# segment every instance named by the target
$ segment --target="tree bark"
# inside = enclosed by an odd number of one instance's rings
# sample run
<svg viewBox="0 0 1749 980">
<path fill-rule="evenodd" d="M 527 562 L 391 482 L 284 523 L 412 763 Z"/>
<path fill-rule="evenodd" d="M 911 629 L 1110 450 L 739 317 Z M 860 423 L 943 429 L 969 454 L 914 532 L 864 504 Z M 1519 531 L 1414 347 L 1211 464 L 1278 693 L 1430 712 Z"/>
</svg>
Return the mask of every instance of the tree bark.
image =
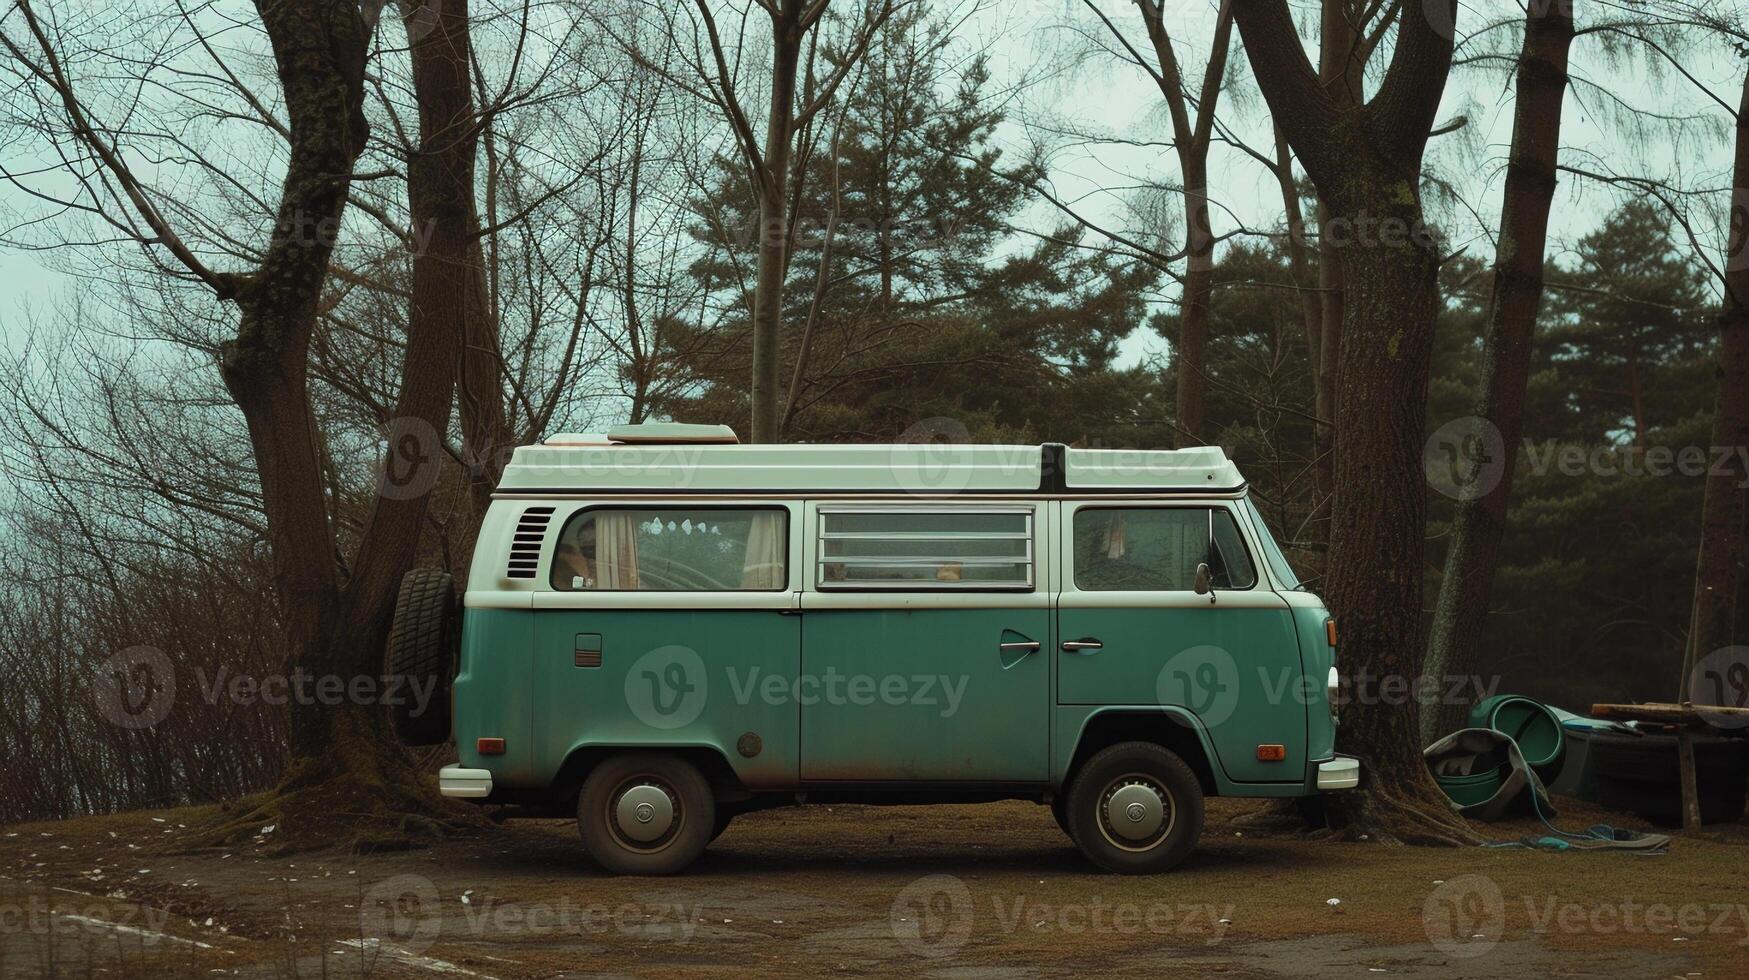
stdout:
<svg viewBox="0 0 1749 980">
<path fill-rule="evenodd" d="M 1422 156 L 1451 65 L 1453 40 L 1429 15 L 1399 17 L 1394 56 L 1372 101 L 1354 107 L 1328 89 L 1307 61 L 1286 0 L 1249 0 L 1234 9 L 1254 74 L 1273 115 L 1326 205 L 1325 241 L 1341 263 L 1344 298 L 1338 368 L 1342 389 L 1335 416 L 1335 495 L 1326 599 L 1340 625 L 1339 666 L 1356 694 L 1340 707 L 1339 744 L 1361 759 L 1367 775 L 1361 789 L 1332 798 L 1333 820 L 1346 831 L 1409 843 L 1457 843 L 1477 840 L 1433 782 L 1421 757 L 1417 705 L 1388 696 L 1393 687 L 1419 681 L 1425 503 L 1422 467 L 1426 394 L 1438 297 L 1438 248 L 1422 221 L 1419 185 Z M 1455 17 L 1455 2 L 1444 0 L 1437 12 Z"/>
<path fill-rule="evenodd" d="M 1334 424 L 1340 387 L 1338 375 L 1344 316 L 1343 270 L 1334 235 L 1327 234 L 1331 212 L 1320 194 L 1316 213 L 1319 229 L 1318 295 L 1321 325 L 1319 350 L 1312 364 L 1314 387 L 1314 415 L 1331 423 L 1313 427 L 1313 477 L 1317 497 L 1313 517 L 1329 511 L 1337 491 L 1335 477 L 1336 456 Z M 1361 25 L 1362 9 L 1350 0 L 1324 0 L 1321 9 L 1318 76 L 1318 84 L 1339 110 L 1356 110 L 1363 104 L 1365 71 L 1370 52 L 1364 49 Z"/>
<path fill-rule="evenodd" d="M 1174 353 L 1177 381 L 1175 413 L 1178 421 L 1177 448 L 1204 445 L 1208 383 L 1207 353 L 1209 330 L 1208 318 L 1213 289 L 1213 237 L 1210 221 L 1205 146 L 1180 165 L 1184 176 L 1188 255 L 1183 287 L 1184 306 Z"/>
<path fill-rule="evenodd" d="M 409 316 L 409 337 L 459 338 L 450 350 L 441 338 L 430 363 L 408 362 L 408 370 L 433 373 L 433 378 L 404 386 L 404 390 L 430 391 L 423 418 L 448 417 L 451 408 L 447 392 L 440 407 L 435 401 L 436 373 L 448 364 L 456 380 L 469 496 L 476 514 L 484 512 L 501 470 L 501 457 L 511 440 L 506 430 L 501 379 L 501 351 L 486 280 L 480 221 L 475 201 L 475 174 L 480 126 L 473 99 L 469 0 L 448 0 L 439 8 L 403 0 L 401 6 L 409 28 L 409 50 L 420 125 L 419 142 L 409 155 L 407 187 L 416 248 Z"/>
<path fill-rule="evenodd" d="M 1482 384 L 1476 414 L 1500 436 L 1498 448 L 1488 439 L 1488 450 L 1500 458 L 1470 461 L 1484 482 L 1471 486 L 1458 502 L 1431 630 L 1425 673 L 1435 679 L 1472 670 L 1487 626 L 1492 581 L 1505 526 L 1519 443 L 1535 330 L 1542 292 L 1548 219 L 1555 189 L 1559 139 L 1574 21 L 1570 1 L 1529 5 L 1517 72 L 1514 136 L 1505 186 L 1485 345 Z M 1431 706 L 1423 712 L 1421 738 L 1423 744 L 1458 726 L 1468 705 L 1461 702 Z"/>
<path fill-rule="evenodd" d="M 773 61 L 769 109 L 761 171 L 756 177 L 759 212 L 759 249 L 752 323 L 751 443 L 776 442 L 780 433 L 783 390 L 779 382 L 783 289 L 787 271 L 790 222 L 788 184 L 796 108 L 795 101 L 804 29 L 802 0 L 782 0 L 773 21 Z"/>
<path fill-rule="evenodd" d="M 325 3 L 260 5 L 261 16 L 273 48 L 289 118 L 290 154 L 271 244 L 253 274 L 241 278 L 233 295 L 241 313 L 237 335 L 220 348 L 220 369 L 228 390 L 244 417 L 258 468 L 275 582 L 294 663 L 332 673 L 334 652 L 325 641 L 334 633 L 339 613 L 339 574 L 322 479 L 324 454 L 307 390 L 307 351 L 355 160 L 364 148 L 367 128 L 363 112 L 363 73 L 369 30 L 354 4 L 340 0 Z M 321 751 L 317 719 L 293 710 L 294 751 Z"/>
<path fill-rule="evenodd" d="M 1711 439 L 1716 451 L 1730 447 L 1727 464 L 1709 468 L 1702 505 L 1702 529 L 1690 629 L 1683 670 L 1682 697 L 1698 702 L 1713 700 L 1708 689 L 1689 691 L 1696 665 L 1708 654 L 1735 643 L 1738 597 L 1743 569 L 1746 490 L 1749 480 L 1742 454 L 1749 441 L 1749 79 L 1746 75 L 1737 117 L 1732 210 L 1725 270 L 1725 300 L 1720 322 L 1718 388 Z"/>
<path fill-rule="evenodd" d="M 375 497 L 346 580 L 341 582 L 336 534 L 328 516 L 321 476 L 325 454 L 308 398 L 306 353 L 354 163 L 365 144 L 363 68 L 369 29 L 353 3 L 261 4 L 286 96 L 292 147 L 274 242 L 235 297 L 242 315 L 237 337 L 221 350 L 223 378 L 246 420 L 260 475 L 277 588 L 289 637 L 286 675 L 291 680 L 380 678 L 382 652 L 400 579 L 412 562 L 429 494 L 382 492 Z M 264 817 L 284 818 L 283 846 L 330 843 L 342 829 L 370 839 L 397 832 L 413 814 L 441 804 L 394 741 L 376 699 L 302 697 L 289 701 L 290 761 L 285 779 L 260 807 L 213 831 L 218 836 L 246 834 Z M 447 425 L 462 332 L 464 279 L 443 256 L 464 255 L 477 240 L 457 218 L 452 182 L 411 179 L 415 215 L 428 217 L 431 248 L 415 258 L 414 294 L 395 419 L 416 421 L 434 435 Z M 420 72 L 460 70 L 462 91 L 467 92 L 467 53 L 427 48 L 414 58 Z M 449 4 L 438 17 L 438 28 L 414 47 L 448 45 L 467 16 L 465 4 Z M 428 135 L 454 108 L 421 105 L 422 129 Z M 435 469 L 441 450 L 431 439 L 406 463 Z M 447 152 L 414 160 L 412 170 L 456 165 Z"/>
<path fill-rule="evenodd" d="M 1207 357 L 1209 311 L 1213 289 L 1215 235 L 1212 230 L 1207 163 L 1212 130 L 1230 48 L 1232 17 L 1230 0 L 1224 0 L 1218 12 L 1207 65 L 1195 100 L 1188 94 L 1172 43 L 1164 24 L 1163 5 L 1155 0 L 1136 0 L 1160 69 L 1154 78 L 1168 106 L 1182 181 L 1186 235 L 1186 271 L 1182 284 L 1182 312 L 1172 358 L 1176 375 L 1175 407 L 1177 448 L 1204 444 L 1208 382 Z"/>
</svg>

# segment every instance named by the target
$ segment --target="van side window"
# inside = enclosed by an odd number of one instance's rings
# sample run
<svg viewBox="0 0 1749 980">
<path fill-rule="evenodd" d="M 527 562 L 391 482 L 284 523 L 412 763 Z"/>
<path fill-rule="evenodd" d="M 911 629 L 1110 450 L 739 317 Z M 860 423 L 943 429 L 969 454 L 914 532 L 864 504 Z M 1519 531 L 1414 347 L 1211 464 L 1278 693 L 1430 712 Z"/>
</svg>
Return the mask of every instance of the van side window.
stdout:
<svg viewBox="0 0 1749 980">
<path fill-rule="evenodd" d="M 551 588 L 561 591 L 782 591 L 787 585 L 787 511 L 780 508 L 713 509 L 682 507 L 583 510 L 572 517 L 560 532 L 550 575 Z"/>
<path fill-rule="evenodd" d="M 822 589 L 845 588 L 899 588 L 917 590 L 966 588 L 1030 590 L 1033 586 L 1033 516 L 1031 508 L 990 508 L 822 507 L 819 512 L 818 587 Z"/>
<path fill-rule="evenodd" d="M 1074 517 L 1074 572 L 1076 588 L 1081 591 L 1192 591 L 1198 563 L 1208 562 L 1212 586 L 1221 589 L 1250 589 L 1256 582 L 1255 570 L 1239 530 L 1229 512 L 1220 508 L 1081 508 Z"/>
</svg>

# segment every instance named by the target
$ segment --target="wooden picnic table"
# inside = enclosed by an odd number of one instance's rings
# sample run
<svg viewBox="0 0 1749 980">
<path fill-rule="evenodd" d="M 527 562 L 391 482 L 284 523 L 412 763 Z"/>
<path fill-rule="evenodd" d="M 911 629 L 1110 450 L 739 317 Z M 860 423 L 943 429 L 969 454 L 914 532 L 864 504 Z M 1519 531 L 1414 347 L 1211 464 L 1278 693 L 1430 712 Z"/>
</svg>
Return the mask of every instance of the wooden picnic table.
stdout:
<svg viewBox="0 0 1749 980">
<path fill-rule="evenodd" d="M 1590 714 L 1596 718 L 1617 721 L 1637 721 L 1673 726 L 1677 733 L 1683 820 L 1683 829 L 1689 832 L 1701 827 L 1693 743 L 1694 732 L 1721 731 L 1714 718 L 1742 718 L 1749 721 L 1749 708 L 1702 705 L 1698 706 L 1690 702 L 1677 703 L 1593 704 Z"/>
</svg>

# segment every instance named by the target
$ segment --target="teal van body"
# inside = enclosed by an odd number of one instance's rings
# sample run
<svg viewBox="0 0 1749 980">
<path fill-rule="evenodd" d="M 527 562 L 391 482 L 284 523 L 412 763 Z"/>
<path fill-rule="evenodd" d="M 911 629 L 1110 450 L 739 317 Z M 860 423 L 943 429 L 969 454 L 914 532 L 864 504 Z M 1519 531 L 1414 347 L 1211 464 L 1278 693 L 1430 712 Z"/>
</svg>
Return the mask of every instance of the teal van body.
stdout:
<svg viewBox="0 0 1749 980">
<path fill-rule="evenodd" d="M 444 793 L 483 802 L 573 809 L 594 768 L 622 753 L 670 752 L 707 777 L 719 819 L 756 807 L 829 799 L 902 802 L 1020 798 L 1059 805 L 1088 759 L 1117 743 L 1154 743 L 1182 759 L 1205 795 L 1290 798 L 1355 785 L 1359 766 L 1336 755 L 1327 688 L 1334 673 L 1333 631 L 1321 600 L 1299 588 L 1231 463 L 1216 449 L 1122 453 L 1047 447 L 653 445 L 569 435 L 518 450 L 484 522 L 466 589 L 451 725 L 460 760 L 440 775 Z M 642 815 L 650 809 L 634 793 L 610 805 Z M 1142 819 L 1157 823 L 1153 797 L 1143 797 Z"/>
</svg>

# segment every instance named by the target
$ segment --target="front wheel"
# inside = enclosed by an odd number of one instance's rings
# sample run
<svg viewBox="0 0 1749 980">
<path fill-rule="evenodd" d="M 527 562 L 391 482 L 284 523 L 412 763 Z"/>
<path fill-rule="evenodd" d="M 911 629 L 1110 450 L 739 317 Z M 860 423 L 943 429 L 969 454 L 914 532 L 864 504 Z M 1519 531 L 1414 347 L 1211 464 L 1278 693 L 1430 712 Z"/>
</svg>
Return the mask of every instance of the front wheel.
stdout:
<svg viewBox="0 0 1749 980">
<path fill-rule="evenodd" d="M 630 753 L 609 758 L 597 765 L 584 782 L 578 802 L 579 829 L 585 848 L 592 858 L 610 873 L 630 875 L 669 875 L 685 869 L 708 847 L 717 824 L 714 796 L 706 779 L 689 761 L 664 753 Z"/>
<path fill-rule="evenodd" d="M 1069 792 L 1066 811 L 1071 836 L 1090 861 L 1109 871 L 1128 874 L 1149 874 L 1167 871 L 1182 861 L 1193 849 L 1200 834 L 1204 816 L 1202 790 L 1195 775 L 1177 754 L 1154 743 L 1124 742 L 1103 749 L 1087 761 L 1076 776 Z"/>
</svg>

